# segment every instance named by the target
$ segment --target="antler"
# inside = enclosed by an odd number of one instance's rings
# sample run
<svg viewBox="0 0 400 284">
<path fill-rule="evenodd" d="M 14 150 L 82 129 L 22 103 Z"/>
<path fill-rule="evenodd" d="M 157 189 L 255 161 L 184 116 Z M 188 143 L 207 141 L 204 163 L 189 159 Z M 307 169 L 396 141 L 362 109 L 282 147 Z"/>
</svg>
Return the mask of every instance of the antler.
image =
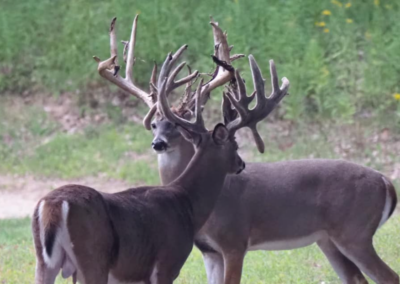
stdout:
<svg viewBox="0 0 400 284">
<path fill-rule="evenodd" d="M 288 92 L 289 85 L 289 81 L 286 77 L 282 78 L 282 85 L 280 88 L 275 65 L 273 60 L 270 60 L 270 66 L 271 80 L 273 89 L 271 95 L 265 98 L 264 80 L 256 61 L 252 55 L 249 55 L 249 59 L 255 91 L 253 92 L 251 96 L 247 96 L 244 82 L 238 71 L 235 71 L 235 76 L 237 81 L 237 85 L 235 89 L 229 89 L 228 92 L 224 93 L 224 97 L 226 96 L 234 107 L 239 115 L 236 119 L 228 122 L 227 127 L 232 135 L 239 129 L 245 127 L 249 127 L 251 130 L 259 152 L 263 153 L 265 148 L 264 143 L 257 130 L 257 123 L 266 118 Z M 223 105 L 225 118 L 228 119 L 233 116 L 227 108 L 231 106 L 225 102 Z M 255 96 L 257 100 L 257 104 L 253 109 L 249 110 L 248 107 Z"/>
<path fill-rule="evenodd" d="M 126 66 L 126 77 L 122 78 L 118 73 L 120 67 L 118 64 L 117 45 L 116 30 L 116 23 L 117 17 L 113 18 L 110 25 L 110 50 L 111 56 L 109 59 L 102 61 L 96 56 L 92 57 L 98 62 L 98 71 L 100 75 L 114 84 L 118 86 L 129 93 L 142 100 L 151 108 L 154 104 L 149 94 L 133 84 L 132 75 L 132 70 L 134 63 L 134 53 L 136 38 L 136 29 L 137 25 L 138 15 L 134 19 L 132 29 L 130 41 L 125 45 L 125 51 L 127 55 Z"/>
<path fill-rule="evenodd" d="M 101 61 L 98 57 L 94 56 L 95 61 L 98 62 L 98 71 L 100 75 L 106 79 L 132 95 L 144 101 L 150 109 L 143 121 L 144 126 L 149 130 L 151 120 L 157 109 L 156 100 L 157 87 L 155 85 L 157 80 L 156 77 L 157 66 L 155 64 L 150 81 L 150 93 L 145 92 L 133 83 L 133 67 L 135 63 L 134 51 L 136 40 L 136 34 L 138 15 L 136 15 L 134 19 L 130 38 L 129 42 L 122 41 L 124 48 L 123 57 L 126 64 L 126 71 L 125 78 L 122 78 L 118 73 L 120 67 L 118 64 L 116 31 L 116 18 L 113 18 L 110 27 L 110 50 L 111 56 L 108 60 Z M 198 75 L 198 72 L 196 71 L 177 81 L 175 79 L 179 72 L 184 66 L 187 63 L 183 62 L 172 72 L 171 77 L 169 74 L 173 65 L 184 51 L 187 49 L 187 45 L 184 45 L 174 54 L 169 53 L 160 72 L 158 83 L 164 80 L 165 76 L 170 78 L 167 84 L 167 95 L 174 89 L 190 81 Z"/>
<path fill-rule="evenodd" d="M 234 70 L 235 70 L 231 64 L 231 62 L 239 58 L 244 57 L 244 54 L 236 54 L 230 57 L 230 52 L 234 46 L 229 46 L 227 40 L 227 34 L 222 31 L 217 22 L 216 23 L 212 17 L 210 17 L 210 25 L 212 26 L 214 39 L 214 55 L 212 55 L 213 60 L 217 65 L 216 69 L 210 81 L 207 82 L 202 88 L 200 92 L 200 103 L 202 106 L 205 105 L 209 98 L 209 93 L 216 88 L 225 84 L 232 80 L 234 77 Z M 188 109 L 193 109 L 195 105 L 196 97 L 188 105 Z"/>
<path fill-rule="evenodd" d="M 158 108 L 164 117 L 172 123 L 176 124 L 180 126 L 193 133 L 199 134 L 207 132 L 202 115 L 202 108 L 200 104 L 200 97 L 203 81 L 201 80 L 196 90 L 195 115 L 196 119 L 193 123 L 180 117 L 173 113 L 169 105 L 167 98 L 167 87 L 169 79 L 165 78 L 161 85 L 159 89 L 158 96 Z"/>
</svg>

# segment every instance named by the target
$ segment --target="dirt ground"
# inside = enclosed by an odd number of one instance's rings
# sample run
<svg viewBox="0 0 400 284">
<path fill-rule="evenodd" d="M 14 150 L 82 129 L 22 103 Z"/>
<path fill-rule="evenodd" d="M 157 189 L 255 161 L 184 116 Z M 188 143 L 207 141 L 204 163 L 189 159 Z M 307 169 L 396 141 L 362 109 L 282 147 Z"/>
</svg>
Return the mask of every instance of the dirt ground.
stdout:
<svg viewBox="0 0 400 284">
<path fill-rule="evenodd" d="M 39 200 L 43 196 L 53 189 L 68 184 L 78 184 L 90 186 L 100 191 L 107 192 L 114 192 L 123 190 L 133 186 L 120 181 L 104 180 L 97 178 L 86 178 L 73 180 L 51 179 L 38 179 L 31 176 L 22 177 L 20 176 L 16 177 L 11 175 L 0 175 L 0 219 L 15 218 L 20 218 L 30 216 L 33 212 L 34 208 Z"/>
</svg>

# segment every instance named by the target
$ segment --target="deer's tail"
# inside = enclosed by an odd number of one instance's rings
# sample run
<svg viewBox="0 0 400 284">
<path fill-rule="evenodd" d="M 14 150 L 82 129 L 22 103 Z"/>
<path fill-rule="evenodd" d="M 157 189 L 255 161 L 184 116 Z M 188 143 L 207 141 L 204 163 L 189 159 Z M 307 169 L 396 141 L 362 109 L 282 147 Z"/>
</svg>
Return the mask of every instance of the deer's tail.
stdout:
<svg viewBox="0 0 400 284">
<path fill-rule="evenodd" d="M 379 224 L 379 228 L 381 226 L 390 218 L 394 211 L 396 207 L 397 203 L 397 196 L 395 188 L 393 184 L 387 177 L 383 176 L 382 178 L 386 189 L 386 198 L 381 220 Z"/>
<path fill-rule="evenodd" d="M 43 199 L 38 204 L 34 212 L 32 223 L 32 228 L 37 257 L 36 276 L 36 283 L 53 283 L 61 268 L 63 277 L 66 278 L 75 274 L 77 269 L 72 260 L 73 253 L 70 245 L 70 240 L 67 225 L 67 221 L 69 210 L 69 205 L 67 201 L 54 201 Z"/>
</svg>

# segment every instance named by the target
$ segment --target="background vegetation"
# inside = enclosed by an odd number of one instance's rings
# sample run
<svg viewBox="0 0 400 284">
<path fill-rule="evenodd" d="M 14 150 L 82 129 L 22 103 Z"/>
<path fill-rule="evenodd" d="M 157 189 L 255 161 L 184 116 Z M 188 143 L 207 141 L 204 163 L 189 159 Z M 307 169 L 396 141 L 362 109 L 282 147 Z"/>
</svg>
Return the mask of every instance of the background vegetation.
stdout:
<svg viewBox="0 0 400 284">
<path fill-rule="evenodd" d="M 400 23 L 398 19 L 400 3 L 395 0 L 318 1 L 310 0 L 255 0 L 251 1 L 235 0 L 205 0 L 201 1 L 187 0 L 162 1 L 158 0 L 139 1 L 125 0 L 98 1 L 86 0 L 57 1 L 47 0 L 32 0 L 20 1 L 2 0 L 0 15 L 1 30 L 0 37 L 0 90 L 18 92 L 38 87 L 58 93 L 69 91 L 92 89 L 104 83 L 96 73 L 96 66 L 90 57 L 95 54 L 104 59 L 108 56 L 108 26 L 112 16 L 118 16 L 119 39 L 128 39 L 132 19 L 136 13 L 141 14 L 138 31 L 137 58 L 135 76 L 139 84 L 147 85 L 152 62 L 161 62 L 168 51 L 175 50 L 184 43 L 188 43 L 190 47 L 186 55 L 189 64 L 202 71 L 211 70 L 212 36 L 211 29 L 208 25 L 209 15 L 213 15 L 229 33 L 229 42 L 235 45 L 235 52 L 255 55 L 266 75 L 270 57 L 276 61 L 280 75 L 290 78 L 292 96 L 285 101 L 286 118 L 295 119 L 305 116 L 351 120 L 356 115 L 370 116 L 376 114 L 383 115 L 389 122 L 400 123 L 400 91 L 398 83 L 400 76 Z M 247 71 L 247 60 L 237 61 L 237 66 Z"/>
</svg>

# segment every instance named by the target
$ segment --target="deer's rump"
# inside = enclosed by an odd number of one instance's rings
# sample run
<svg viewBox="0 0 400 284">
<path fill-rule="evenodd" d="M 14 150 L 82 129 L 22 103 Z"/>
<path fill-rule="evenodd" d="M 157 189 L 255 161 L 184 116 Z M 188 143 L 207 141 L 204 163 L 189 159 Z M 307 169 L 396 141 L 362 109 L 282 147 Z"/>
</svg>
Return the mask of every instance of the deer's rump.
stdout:
<svg viewBox="0 0 400 284">
<path fill-rule="evenodd" d="M 299 160 L 293 161 L 270 163 L 250 163 L 241 175 L 227 177 L 224 188 L 211 216 L 196 238 L 197 244 L 201 247 L 218 250 L 213 244 L 217 239 L 221 239 L 220 234 L 231 235 L 223 242 L 241 243 L 245 242 L 249 249 L 257 249 L 258 244 L 280 241 L 288 242 L 281 245 L 273 246 L 269 249 L 289 249 L 306 245 L 318 240 L 323 235 L 330 235 L 367 230 L 374 231 L 389 218 L 395 207 L 397 200 L 393 186 L 387 178 L 377 171 L 352 163 L 340 160 Z M 289 242 L 298 240 L 298 245 L 294 242 Z M 268 249 L 267 245 L 262 249 Z"/>
<path fill-rule="evenodd" d="M 112 278 L 125 282 L 148 281 L 155 267 L 158 254 L 165 253 L 162 248 L 166 243 L 177 242 L 185 238 L 193 238 L 190 223 L 190 211 L 183 212 L 174 209 L 185 208 L 185 197 L 180 196 L 173 192 L 163 189 L 145 187 L 128 190 L 114 194 L 101 193 L 91 188 L 77 185 L 67 185 L 56 190 L 49 194 L 39 202 L 34 214 L 33 226 L 35 243 L 37 250 L 42 252 L 41 261 L 57 270 L 61 269 L 64 277 L 69 277 L 74 273 L 81 269 L 84 270 L 95 262 L 99 274 L 108 270 Z M 180 230 L 180 236 L 174 235 L 176 228 L 184 226 L 184 230 Z"/>
</svg>

